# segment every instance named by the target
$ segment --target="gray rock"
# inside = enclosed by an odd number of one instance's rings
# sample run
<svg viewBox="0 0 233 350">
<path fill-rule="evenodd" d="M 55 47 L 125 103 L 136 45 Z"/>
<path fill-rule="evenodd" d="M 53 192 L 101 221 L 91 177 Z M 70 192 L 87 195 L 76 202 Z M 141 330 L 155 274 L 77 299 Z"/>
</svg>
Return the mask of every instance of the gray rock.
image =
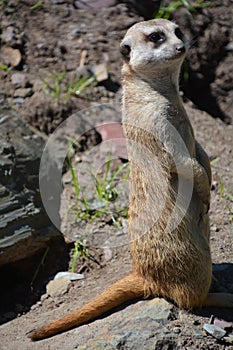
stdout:
<svg viewBox="0 0 233 350">
<path fill-rule="evenodd" d="M 127 349 L 138 350 L 145 349 L 149 350 L 160 349 L 177 349 L 178 347 L 175 339 L 165 325 L 171 319 L 175 317 L 175 307 L 163 299 L 156 298 L 150 301 L 142 301 L 130 306 L 118 313 L 110 316 L 115 319 L 109 323 L 105 317 L 105 330 L 101 336 L 89 341 L 84 345 L 77 346 L 77 349 L 82 350 L 86 349 L 91 350 L 101 349 L 99 350 Z"/>
<path fill-rule="evenodd" d="M 219 339 L 223 338 L 226 334 L 226 331 L 219 327 L 215 325 L 211 324 L 205 324 L 204 323 L 203 328 L 206 332 L 214 337 L 214 338 Z"/>
<path fill-rule="evenodd" d="M 24 98 L 29 97 L 33 94 L 33 92 L 31 88 L 18 88 L 20 89 L 16 89 L 14 93 L 14 98 L 20 97 Z"/>
<path fill-rule="evenodd" d="M 55 229 L 52 225 L 42 206 L 39 190 L 39 164 L 45 141 L 31 130 L 22 119 L 18 116 L 17 112 L 9 108 L 4 101 L 0 105 L 0 136 L 1 140 L 0 149 L 0 266 L 18 261 L 31 256 L 45 248 L 49 242 L 63 239 L 59 231 Z M 59 202 L 55 205 L 60 206 Z"/>
<path fill-rule="evenodd" d="M 233 323 L 232 322 L 228 322 L 224 320 L 216 318 L 214 320 L 214 325 L 215 325 L 225 330 L 228 330 L 232 328 L 233 327 Z"/>
<path fill-rule="evenodd" d="M 11 83 L 16 87 L 22 87 L 22 88 L 26 87 L 27 83 L 28 83 L 28 79 L 26 74 L 22 72 L 16 72 L 12 74 L 11 79 Z"/>
<path fill-rule="evenodd" d="M 3 29 L 2 31 L 1 38 L 2 42 L 6 43 L 10 42 L 14 39 L 15 35 L 15 30 L 13 26 L 8 26 L 8 27 Z"/>
<path fill-rule="evenodd" d="M 66 279 L 57 279 L 49 282 L 46 287 L 47 294 L 51 296 L 53 299 L 53 297 L 57 297 L 62 295 L 66 293 L 69 289 L 71 285 L 70 281 Z"/>
</svg>

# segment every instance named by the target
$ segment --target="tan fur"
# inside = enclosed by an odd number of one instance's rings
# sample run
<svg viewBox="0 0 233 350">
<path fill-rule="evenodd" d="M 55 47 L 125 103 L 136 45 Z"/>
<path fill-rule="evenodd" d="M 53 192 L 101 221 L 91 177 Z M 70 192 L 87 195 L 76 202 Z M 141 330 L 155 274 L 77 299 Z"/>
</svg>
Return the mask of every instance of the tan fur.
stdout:
<svg viewBox="0 0 233 350">
<path fill-rule="evenodd" d="M 129 300 L 151 296 L 160 296 L 173 300 L 179 307 L 190 308 L 201 306 L 222 306 L 233 307 L 233 294 L 208 294 L 212 276 L 212 267 L 209 243 L 209 222 L 208 213 L 210 194 L 211 172 L 208 156 L 195 140 L 193 130 L 184 108 L 178 92 L 178 79 L 181 65 L 185 55 L 181 50 L 184 43 L 175 34 L 177 26 L 166 20 L 158 19 L 139 23 L 130 28 L 122 42 L 121 49 L 125 62 L 123 68 L 124 87 L 123 100 L 123 123 L 130 163 L 130 192 L 129 223 L 130 245 L 133 268 L 133 273 L 112 285 L 99 296 L 83 307 L 65 316 L 30 333 L 29 337 L 34 340 L 42 339 L 64 331 L 92 320 L 113 308 Z M 159 31 L 165 33 L 166 39 L 162 44 L 148 40 L 150 34 Z M 190 204 L 186 203 L 188 190 L 193 184 L 193 192 L 190 196 Z M 182 188 L 178 187 L 181 180 Z M 177 133 L 181 136 L 180 140 Z"/>
</svg>

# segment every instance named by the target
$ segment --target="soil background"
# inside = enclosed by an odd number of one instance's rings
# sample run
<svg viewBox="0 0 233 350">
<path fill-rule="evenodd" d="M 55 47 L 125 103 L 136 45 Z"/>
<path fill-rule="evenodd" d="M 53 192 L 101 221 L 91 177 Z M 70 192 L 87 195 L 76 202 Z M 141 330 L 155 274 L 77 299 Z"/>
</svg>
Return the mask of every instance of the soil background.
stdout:
<svg viewBox="0 0 233 350">
<path fill-rule="evenodd" d="M 82 146 L 73 157 L 74 167 L 86 162 L 88 166 L 98 158 L 98 173 L 103 175 L 108 157 L 103 141 L 108 130 L 98 131 L 96 126 L 101 123 L 119 122 L 121 118 L 120 109 L 121 85 L 119 44 L 129 26 L 149 16 L 133 1 L 120 4 L 116 1 L 24 1 L 1 1 L 1 58 L 0 65 L 1 91 L 12 108 L 16 109 L 22 118 L 46 138 L 66 119 L 75 113 L 80 114 L 80 130 L 77 137 Z M 12 272 L 12 283 L 2 287 L 1 341 L 0 350 L 49 349 L 76 349 L 88 343 L 89 339 L 105 337 L 106 329 L 111 329 L 115 319 L 120 323 L 125 318 L 123 309 L 95 322 L 38 343 L 31 343 L 25 334 L 37 326 L 54 319 L 82 305 L 118 279 L 126 275 L 131 269 L 129 251 L 127 243 L 127 219 L 119 214 L 116 219 L 119 225 L 115 225 L 109 213 L 86 222 L 67 220 L 67 211 L 75 200 L 70 175 L 65 168 L 64 172 L 61 210 L 62 224 L 69 255 L 56 257 L 56 267 L 53 271 L 54 257 L 48 255 L 45 266 L 41 267 L 32 292 L 27 284 L 35 272 L 25 273 L 25 266 L 30 272 L 31 262 L 25 261 L 17 272 L 17 276 Z M 181 88 L 185 104 L 197 138 L 209 155 L 212 161 L 213 181 L 210 213 L 211 227 L 211 246 L 215 281 L 212 287 L 214 291 L 233 293 L 232 228 L 233 212 L 232 205 L 233 187 L 232 178 L 233 164 L 232 157 L 233 135 L 232 119 L 233 105 L 232 25 L 233 1 L 212 1 L 210 6 L 190 14 L 183 6 L 175 12 L 172 18 L 178 22 L 191 41 L 191 45 L 181 82 Z M 232 322 L 232 312 L 224 309 L 206 309 L 191 313 L 179 311 L 175 320 L 168 323 L 167 327 L 172 337 L 176 338 L 176 346 L 163 344 L 157 349 L 232 349 L 232 343 L 219 341 L 202 333 L 202 325 L 209 322 L 211 314 Z M 57 270 L 71 267 L 74 241 L 84 237 L 93 260 L 78 258 L 75 271 L 86 275 L 84 280 L 72 282 L 66 294 L 52 298 L 46 292 L 46 285 Z M 111 167 L 113 172 L 123 164 L 123 157 L 118 145 L 113 144 L 115 154 Z M 121 211 L 127 208 L 127 185 L 117 188 Z M 86 190 L 86 197 L 91 192 L 92 181 L 84 177 L 82 185 Z M 106 75 L 93 83 L 93 73 L 97 70 Z M 78 94 L 74 94 L 87 79 L 89 84 Z M 87 120 L 89 132 L 84 135 L 82 125 Z M 113 128 L 113 137 L 119 137 L 119 129 Z M 114 348 L 127 349 L 120 345 Z M 41 255 L 34 260 L 40 262 Z M 179 327 L 181 332 L 173 331 Z M 27 282 L 22 280 L 27 275 Z M 131 305 L 133 313 L 135 305 Z"/>
</svg>

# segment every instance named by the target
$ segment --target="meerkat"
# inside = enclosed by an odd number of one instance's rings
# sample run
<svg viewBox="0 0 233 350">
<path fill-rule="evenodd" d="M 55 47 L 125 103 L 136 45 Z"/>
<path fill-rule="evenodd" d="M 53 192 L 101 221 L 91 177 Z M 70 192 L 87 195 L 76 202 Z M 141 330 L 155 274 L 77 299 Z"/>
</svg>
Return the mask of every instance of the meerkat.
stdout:
<svg viewBox="0 0 233 350">
<path fill-rule="evenodd" d="M 129 227 L 132 273 L 114 284 L 90 302 L 79 309 L 59 319 L 33 331 L 28 336 L 33 340 L 44 339 L 85 323 L 126 302 L 137 298 L 162 297 L 172 301 L 181 308 L 190 309 L 203 306 L 233 307 L 233 295 L 225 293 L 209 293 L 212 276 L 212 266 L 209 242 L 209 220 L 208 213 L 210 197 L 211 175 L 210 163 L 207 155 L 195 139 L 193 130 L 179 94 L 178 83 L 181 66 L 187 50 L 186 40 L 176 24 L 164 19 L 156 19 L 138 23 L 129 29 L 121 43 L 120 49 L 123 59 L 123 128 L 127 143 L 127 147 L 130 164 Z"/>
</svg>

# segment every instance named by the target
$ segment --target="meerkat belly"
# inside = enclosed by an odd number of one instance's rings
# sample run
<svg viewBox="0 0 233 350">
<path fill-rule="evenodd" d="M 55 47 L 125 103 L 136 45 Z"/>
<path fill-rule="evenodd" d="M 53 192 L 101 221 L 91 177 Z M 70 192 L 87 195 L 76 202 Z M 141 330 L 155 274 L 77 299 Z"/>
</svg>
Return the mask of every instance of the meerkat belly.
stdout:
<svg viewBox="0 0 233 350">
<path fill-rule="evenodd" d="M 160 174 L 151 173 L 150 177 L 136 167 L 131 166 L 131 175 L 135 181 L 131 181 L 130 198 L 129 223 L 129 233 L 131 238 L 131 242 L 130 246 L 131 250 L 132 262 L 135 270 L 141 275 L 145 277 L 146 283 L 146 288 L 149 294 L 162 295 L 174 300 L 178 305 L 188 307 L 193 303 L 197 305 L 204 299 L 208 291 L 211 281 L 211 259 L 208 241 L 205 235 L 205 225 L 201 216 L 202 212 L 201 204 L 195 192 L 191 196 L 189 205 L 185 208 L 182 208 L 182 201 L 179 205 L 178 212 L 181 216 L 171 231 L 169 228 L 169 220 L 173 220 L 172 217 L 176 204 L 176 196 L 178 189 L 178 183 L 177 178 L 168 176 L 164 169 L 164 174 Z M 163 181 L 157 181 L 163 175 Z M 181 193 L 181 198 L 185 196 L 185 193 Z"/>
</svg>

